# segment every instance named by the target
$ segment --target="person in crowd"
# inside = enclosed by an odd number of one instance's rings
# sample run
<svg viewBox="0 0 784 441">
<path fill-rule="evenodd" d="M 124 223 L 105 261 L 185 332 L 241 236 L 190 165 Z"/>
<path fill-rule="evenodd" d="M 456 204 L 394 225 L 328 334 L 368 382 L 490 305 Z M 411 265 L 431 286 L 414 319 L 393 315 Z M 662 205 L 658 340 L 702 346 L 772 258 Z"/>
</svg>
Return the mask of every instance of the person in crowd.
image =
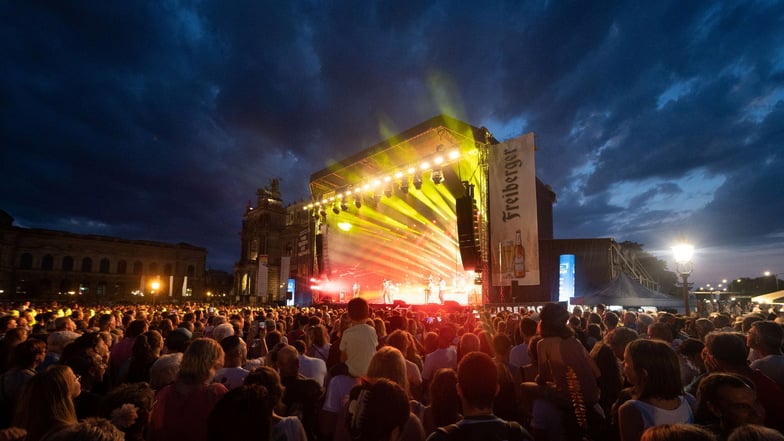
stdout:
<svg viewBox="0 0 784 441">
<path fill-rule="evenodd" d="M 103 399 L 99 408 L 98 416 L 111 420 L 116 427 L 123 432 L 125 441 L 144 441 L 151 415 L 154 401 L 154 392 L 148 383 L 141 382 L 120 385 L 109 392 Z"/>
<path fill-rule="evenodd" d="M 541 309 L 539 328 L 542 339 L 537 342 L 536 355 L 538 362 L 538 373 L 534 383 L 523 383 L 523 396 L 530 400 L 534 403 L 525 406 L 533 410 L 531 424 L 532 430 L 537 439 L 547 438 L 551 441 L 559 440 L 568 435 L 562 430 L 575 427 L 576 421 L 572 421 L 572 416 L 576 415 L 572 409 L 573 395 L 579 395 L 588 410 L 592 411 L 599 400 L 599 390 L 597 380 L 600 372 L 583 345 L 575 338 L 572 329 L 566 324 L 569 314 L 562 305 L 555 303 L 548 303 Z M 566 379 L 573 374 L 577 381 L 570 386 L 570 382 Z"/>
<path fill-rule="evenodd" d="M 370 361 L 378 346 L 378 337 L 374 328 L 366 324 L 370 312 L 368 303 L 365 299 L 358 297 L 350 300 L 347 305 L 347 309 L 351 322 L 351 326 L 343 332 L 340 343 L 341 357 L 341 362 L 345 363 L 348 369 L 349 374 L 355 377 L 365 375 Z"/>
<path fill-rule="evenodd" d="M 750 349 L 756 351 L 757 357 L 749 366 L 753 369 L 758 369 L 763 373 L 775 381 L 784 388 L 784 355 L 782 352 L 782 344 L 784 344 L 784 328 L 780 325 L 772 321 L 757 321 L 752 324 L 747 335 L 747 344 Z"/>
<path fill-rule="evenodd" d="M 454 327 L 448 325 L 444 325 L 439 329 L 437 341 L 438 345 L 436 349 L 425 357 L 422 375 L 424 387 L 428 387 L 436 370 L 443 368 L 457 369 L 457 351 L 453 344 L 456 333 Z"/>
<path fill-rule="evenodd" d="M 80 335 L 76 332 L 65 330 L 60 331 L 56 331 L 49 334 L 46 339 L 47 345 L 47 353 L 42 363 L 37 366 L 37 371 L 40 372 L 57 363 L 65 347 L 75 341 Z"/>
<path fill-rule="evenodd" d="M 123 365 L 120 370 L 119 377 L 119 383 L 150 382 L 150 370 L 155 361 L 159 358 L 164 345 L 164 341 L 162 336 L 157 330 L 149 330 L 139 335 L 134 341 L 131 352 L 131 356 Z"/>
<path fill-rule="evenodd" d="M 676 351 L 681 359 L 681 366 L 687 366 L 690 372 L 695 374 L 690 377 L 684 377 L 682 372 L 682 381 L 691 378 L 688 382 L 684 382 L 684 388 L 686 392 L 692 395 L 696 395 L 696 390 L 699 382 L 706 373 L 704 362 L 702 358 L 702 352 L 704 348 L 704 344 L 701 340 L 694 338 L 688 338 L 681 343 Z"/>
<path fill-rule="evenodd" d="M 784 395 L 784 389 L 774 381 L 759 370 L 750 368 L 747 357 L 749 350 L 746 344 L 746 336 L 740 333 L 730 332 L 718 332 L 714 331 L 706 336 L 705 348 L 703 352 L 703 358 L 707 371 L 711 373 L 715 372 L 734 373 L 748 378 L 755 384 L 758 400 L 765 410 L 765 425 L 780 430 L 784 430 L 784 408 L 781 404 L 781 399 Z"/>
<path fill-rule="evenodd" d="M 232 335 L 222 339 L 220 345 L 224 352 L 224 360 L 223 367 L 216 371 L 215 376 L 213 381 L 224 384 L 230 390 L 242 386 L 245 378 L 250 372 L 242 367 L 246 358 L 247 348 L 245 343 L 238 335 Z"/>
<path fill-rule="evenodd" d="M 46 343 L 37 339 L 29 339 L 15 346 L 11 357 L 12 361 L 10 369 L 0 376 L 0 428 L 9 426 L 14 413 L 15 407 L 23 386 L 29 380 L 36 374 L 36 368 L 44 359 L 46 352 Z"/>
<path fill-rule="evenodd" d="M 423 412 L 419 416 L 425 431 L 426 436 L 430 434 L 437 428 L 455 423 L 462 418 L 461 413 L 460 400 L 457 394 L 457 372 L 453 369 L 443 368 L 436 371 L 433 380 L 430 385 L 430 394 L 431 400 L 429 405 L 424 407 Z"/>
<path fill-rule="evenodd" d="M 459 337 L 457 348 L 457 363 L 466 355 L 471 352 L 480 351 L 481 349 L 480 337 L 470 332 L 467 332 Z"/>
<path fill-rule="evenodd" d="M 329 335 L 326 327 L 320 323 L 318 325 L 312 326 L 308 329 L 308 336 L 310 344 L 307 348 L 306 353 L 307 356 L 320 359 L 327 363 L 331 346 Z"/>
<path fill-rule="evenodd" d="M 676 348 L 674 345 L 674 340 L 673 327 L 668 323 L 662 322 L 658 322 L 648 327 L 649 338 L 662 341 L 671 345 L 675 349 L 679 348 L 682 343 L 680 340 Z M 683 357 L 679 357 L 681 377 L 681 384 L 686 385 L 690 384 L 700 372 L 694 367 Z"/>
<path fill-rule="evenodd" d="M 643 337 L 648 335 L 648 327 L 655 323 L 655 319 L 650 314 L 646 313 L 639 313 L 637 317 L 636 325 L 636 329 L 639 335 Z"/>
<path fill-rule="evenodd" d="M 292 346 L 297 349 L 299 361 L 299 373 L 305 377 L 313 379 L 323 387 L 327 373 L 326 363 L 322 359 L 318 358 L 310 357 L 305 354 L 306 344 L 303 340 L 297 340 L 291 343 Z"/>
<path fill-rule="evenodd" d="M 704 339 L 707 334 L 715 330 L 715 326 L 713 322 L 706 318 L 699 318 L 694 322 L 694 326 L 693 328 L 696 334 L 694 337 L 699 340 L 704 342 Z"/>
<path fill-rule="evenodd" d="M 48 435 L 42 441 L 124 441 L 124 435 L 120 430 L 109 421 L 103 418 L 90 417 L 75 423 Z"/>
<path fill-rule="evenodd" d="M 219 400 L 208 417 L 207 422 L 207 441 L 242 440 L 249 440 L 257 438 L 275 440 L 303 439 L 304 433 L 297 428 L 296 436 L 292 438 L 287 437 L 273 437 L 272 428 L 273 405 L 266 387 L 256 384 L 248 384 L 231 390 Z"/>
<path fill-rule="evenodd" d="M 0 341 L 0 375 L 11 367 L 11 360 L 14 348 L 19 344 L 27 339 L 28 335 L 28 330 L 23 327 L 16 327 L 6 331 L 3 338 Z"/>
<path fill-rule="evenodd" d="M 521 422 L 522 416 L 518 404 L 518 398 L 521 394 L 521 390 L 517 386 L 523 381 L 519 374 L 515 378 L 510 369 L 509 358 L 509 354 L 512 344 L 511 340 L 507 335 L 499 334 L 492 338 L 493 358 L 497 367 L 497 373 L 499 385 L 499 392 L 494 401 L 493 413 L 497 416 L 505 420 Z"/>
<path fill-rule="evenodd" d="M 351 391 L 344 421 L 349 435 L 346 439 L 369 441 L 424 441 L 425 435 L 418 418 L 409 411 L 408 393 L 397 383 L 385 378 L 380 378 L 370 381 L 365 380 Z"/>
<path fill-rule="evenodd" d="M 291 345 L 286 345 L 278 350 L 276 364 L 282 384 L 285 389 L 282 398 L 286 416 L 295 416 L 299 417 L 309 438 L 314 438 L 318 431 L 318 415 L 323 397 L 323 388 L 318 381 L 300 374 L 299 355 L 298 351 Z"/>
<path fill-rule="evenodd" d="M 163 387 L 157 395 L 157 403 L 152 412 L 149 437 L 150 441 L 178 440 L 201 441 L 206 440 L 206 419 L 215 404 L 228 390 L 222 383 L 211 383 L 216 371 L 222 367 L 224 355 L 222 348 L 214 339 L 200 338 L 194 340 L 188 347 L 182 358 L 176 381 L 174 384 Z"/>
<path fill-rule="evenodd" d="M 747 424 L 736 429 L 729 437 L 726 441 L 784 441 L 784 435 L 779 431 L 759 425 Z"/>
<path fill-rule="evenodd" d="M 682 424 L 664 424 L 653 426 L 645 430 L 641 437 L 641 441 L 717 441 L 714 435 L 710 432 L 696 425 Z"/>
<path fill-rule="evenodd" d="M 531 363 L 530 358 L 528 355 L 528 347 L 530 339 L 536 334 L 537 322 L 526 316 L 519 321 L 519 333 L 520 339 L 514 347 L 510 351 L 510 363 L 513 369 L 521 373 L 521 379 L 523 374 L 523 367 Z"/>
<path fill-rule="evenodd" d="M 101 387 L 107 367 L 103 361 L 102 357 L 91 348 L 87 346 L 72 343 L 66 347 L 60 360 L 60 364 L 68 366 L 72 369 L 73 373 L 77 375 L 81 388 L 81 393 L 73 399 L 78 419 L 96 416 L 101 397 Z"/>
<path fill-rule="evenodd" d="M 37 374 L 28 380 L 23 387 L 16 406 L 13 425 L 26 431 L 25 441 L 40 441 L 48 432 L 55 432 L 69 426 L 78 423 L 73 399 L 78 396 L 81 391 L 78 378 L 69 367 L 62 365 L 55 365 L 42 372 Z"/>
<path fill-rule="evenodd" d="M 680 367 L 677 355 L 668 343 L 657 340 L 642 340 L 638 339 L 628 344 L 624 358 L 624 373 L 628 382 L 633 385 L 633 399 L 626 402 L 619 407 L 618 425 L 621 441 L 638 441 L 645 429 L 662 424 L 689 424 L 695 422 L 692 409 L 684 394 L 680 378 Z"/>
<path fill-rule="evenodd" d="M 270 422 L 272 435 L 270 439 L 275 440 L 284 439 L 287 441 L 307 441 L 307 437 L 305 428 L 300 418 L 294 415 L 285 416 L 285 406 L 282 401 L 284 393 L 284 387 L 281 381 L 280 375 L 273 368 L 266 366 L 262 366 L 249 374 L 245 380 L 245 386 L 252 385 L 263 386 L 267 392 L 267 402 L 263 407 L 267 413 L 266 417 Z"/>
<path fill-rule="evenodd" d="M 405 358 L 407 377 L 410 392 L 413 399 L 421 401 L 423 393 L 422 386 L 423 381 L 419 367 L 406 356 L 409 352 L 411 345 L 411 341 L 410 334 L 406 331 L 398 329 L 387 335 L 387 344 L 397 349 L 403 354 Z"/>
<path fill-rule="evenodd" d="M 639 337 L 635 330 L 624 327 L 619 327 L 606 334 L 603 340 L 595 345 L 590 354 L 600 371 L 600 375 L 597 380 L 600 391 L 599 403 L 605 415 L 609 416 L 613 405 L 618 399 L 625 382 L 622 373 L 622 364 L 625 351 L 627 345 Z"/>
<path fill-rule="evenodd" d="M 17 317 L 13 315 L 9 314 L 7 315 L 0 316 L 0 340 L 4 339 L 7 332 L 11 329 L 16 328 L 18 323 L 17 321 Z"/>
<path fill-rule="evenodd" d="M 132 350 L 136 337 L 140 335 L 148 330 L 148 324 L 146 320 L 137 319 L 130 322 L 124 332 L 124 337 L 111 348 L 109 367 L 109 373 L 112 384 L 119 384 L 120 376 L 120 371 L 125 362 L 132 357 Z"/>
<path fill-rule="evenodd" d="M 726 440 L 735 429 L 746 424 L 763 424 L 765 415 L 764 409 L 757 400 L 757 392 L 753 382 L 747 378 L 736 374 L 720 373 L 714 373 L 706 376 L 701 380 L 697 392 L 697 402 L 695 414 L 696 422 L 702 425 L 713 433 L 721 440 Z"/>
<path fill-rule="evenodd" d="M 522 426 L 515 422 L 507 422 L 493 414 L 493 402 L 498 392 L 497 369 L 491 357 L 481 352 L 474 352 L 467 355 L 461 360 L 457 370 L 457 392 L 461 402 L 463 418 L 454 424 L 444 427 L 440 427 L 428 436 L 427 441 L 470 440 L 506 440 L 513 441 L 533 439 L 530 435 Z"/>
</svg>

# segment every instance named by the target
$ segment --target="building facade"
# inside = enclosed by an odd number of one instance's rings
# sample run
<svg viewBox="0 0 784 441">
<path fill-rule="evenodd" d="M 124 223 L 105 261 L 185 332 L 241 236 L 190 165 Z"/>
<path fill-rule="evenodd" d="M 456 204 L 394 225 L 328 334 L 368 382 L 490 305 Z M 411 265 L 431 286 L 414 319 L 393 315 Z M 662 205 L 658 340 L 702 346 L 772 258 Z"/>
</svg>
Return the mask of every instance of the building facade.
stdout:
<svg viewBox="0 0 784 441">
<path fill-rule="evenodd" d="M 234 267 L 234 301 L 244 304 L 261 304 L 309 303 L 308 299 L 294 298 L 308 292 L 307 287 L 313 268 L 312 243 L 310 239 L 313 222 L 309 212 L 303 209 L 305 203 L 293 204 L 284 207 L 279 188 L 280 179 L 273 179 L 269 186 L 257 190 L 257 201 L 255 207 L 248 203 L 242 223 L 240 258 Z"/>
<path fill-rule="evenodd" d="M 132 240 L 105 236 L 78 234 L 59 231 L 16 227 L 11 216 L 0 210 L 0 299 L 12 301 L 23 300 L 54 300 L 96 303 L 141 301 L 166 303 L 203 298 L 207 249 L 183 243 L 173 244 L 141 240 Z"/>
</svg>

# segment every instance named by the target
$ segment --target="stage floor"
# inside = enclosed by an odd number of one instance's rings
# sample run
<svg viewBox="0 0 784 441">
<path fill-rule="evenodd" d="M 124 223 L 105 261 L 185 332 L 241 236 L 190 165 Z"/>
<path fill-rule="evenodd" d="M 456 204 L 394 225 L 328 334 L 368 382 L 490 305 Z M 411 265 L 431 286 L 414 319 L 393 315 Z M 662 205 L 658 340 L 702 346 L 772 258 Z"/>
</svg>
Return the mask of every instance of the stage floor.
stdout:
<svg viewBox="0 0 784 441">
<path fill-rule="evenodd" d="M 481 286 L 477 286 L 467 291 L 448 291 L 443 294 L 443 302 L 439 298 L 437 294 L 426 294 L 424 290 L 420 289 L 400 289 L 391 296 L 391 302 L 385 302 L 381 291 L 360 291 L 358 296 L 365 299 L 371 304 L 391 304 L 395 302 L 403 302 L 409 305 L 419 305 L 436 304 L 447 302 L 455 302 L 461 305 L 465 306 L 481 304 Z M 327 298 L 336 303 L 345 303 L 353 298 L 352 293 L 341 293 L 333 296 L 329 295 L 321 295 L 320 302 Z"/>
</svg>

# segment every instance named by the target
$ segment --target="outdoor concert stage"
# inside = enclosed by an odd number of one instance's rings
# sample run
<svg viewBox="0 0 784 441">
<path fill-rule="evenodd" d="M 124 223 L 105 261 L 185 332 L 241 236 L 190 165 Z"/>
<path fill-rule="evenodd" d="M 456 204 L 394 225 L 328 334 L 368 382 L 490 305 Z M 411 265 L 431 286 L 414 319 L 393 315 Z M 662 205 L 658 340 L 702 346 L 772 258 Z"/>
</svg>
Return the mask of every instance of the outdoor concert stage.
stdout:
<svg viewBox="0 0 784 441">
<path fill-rule="evenodd" d="M 476 141 L 486 142 L 486 130 L 477 128 L 442 115 L 313 174 L 310 183 L 313 202 L 305 207 L 314 218 L 315 271 L 310 283 L 314 303 L 328 299 L 334 303 L 345 303 L 357 293 L 372 304 L 390 304 L 396 300 L 415 305 L 441 303 L 437 292 L 443 292 L 443 300 L 463 305 L 482 304 L 482 264 L 477 252 L 481 214 L 476 207 L 481 207 L 486 174 L 480 167 L 480 155 Z M 473 202 L 458 209 L 458 200 Z"/>
<path fill-rule="evenodd" d="M 470 284 L 458 289 L 445 290 L 441 299 L 437 292 L 429 294 L 424 291 L 427 289 L 425 285 L 396 287 L 388 298 L 384 299 L 383 290 L 363 290 L 361 286 L 358 297 L 363 298 L 373 305 L 391 305 L 395 304 L 418 305 L 448 304 L 471 305 L 477 305 L 482 303 L 482 286 Z M 319 290 L 322 297 L 313 300 L 318 303 L 344 304 L 354 297 L 353 292 L 337 292 L 336 295 L 332 289 Z"/>
</svg>

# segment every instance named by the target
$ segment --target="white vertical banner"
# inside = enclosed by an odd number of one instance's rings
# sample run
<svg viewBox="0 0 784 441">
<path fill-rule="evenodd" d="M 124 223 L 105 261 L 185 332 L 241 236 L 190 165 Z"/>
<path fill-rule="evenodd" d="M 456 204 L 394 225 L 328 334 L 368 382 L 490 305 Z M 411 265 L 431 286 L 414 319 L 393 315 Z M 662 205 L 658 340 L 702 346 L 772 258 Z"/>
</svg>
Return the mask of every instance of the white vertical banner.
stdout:
<svg viewBox="0 0 784 441">
<path fill-rule="evenodd" d="M 285 256 L 281 257 L 280 274 L 279 299 L 285 299 L 287 305 L 293 305 L 293 295 L 290 301 L 287 296 L 288 282 L 289 277 L 290 273 L 290 256 Z"/>
<path fill-rule="evenodd" d="M 268 279 L 268 267 L 266 264 L 266 259 L 259 259 L 258 261 L 259 263 L 257 275 L 256 296 L 266 299 Z"/>
<path fill-rule="evenodd" d="M 174 275 L 170 275 L 169 278 L 169 297 L 173 297 Z"/>
<path fill-rule="evenodd" d="M 186 298 L 187 294 L 188 280 L 188 276 L 184 276 L 181 292 L 181 296 Z"/>
<path fill-rule="evenodd" d="M 513 279 L 520 285 L 536 285 L 540 284 L 536 187 L 534 153 L 535 145 L 533 133 L 529 133 L 500 144 L 490 146 L 488 158 L 489 168 L 488 180 L 491 240 L 492 286 L 511 286 Z"/>
</svg>

